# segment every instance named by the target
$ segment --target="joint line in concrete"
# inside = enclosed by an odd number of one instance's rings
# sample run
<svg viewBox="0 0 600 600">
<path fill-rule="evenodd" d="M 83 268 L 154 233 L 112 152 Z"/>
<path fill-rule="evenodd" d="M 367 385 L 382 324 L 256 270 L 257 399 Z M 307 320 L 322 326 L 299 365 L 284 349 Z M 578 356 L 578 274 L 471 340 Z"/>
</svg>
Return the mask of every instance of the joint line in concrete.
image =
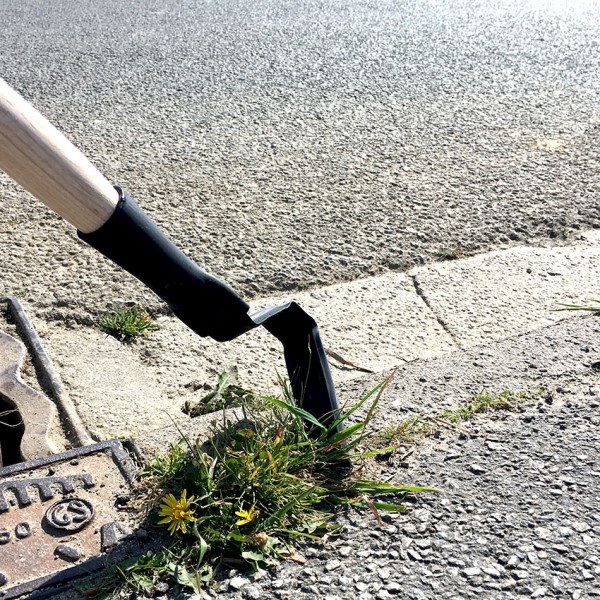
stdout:
<svg viewBox="0 0 600 600">
<path fill-rule="evenodd" d="M 429 310 L 440 326 L 448 336 L 450 340 L 458 349 L 462 347 L 451 331 L 444 320 L 438 315 L 432 307 L 425 293 L 418 280 L 417 275 L 413 274 L 409 274 L 413 283 L 414 288 L 417 295 Z"/>
</svg>

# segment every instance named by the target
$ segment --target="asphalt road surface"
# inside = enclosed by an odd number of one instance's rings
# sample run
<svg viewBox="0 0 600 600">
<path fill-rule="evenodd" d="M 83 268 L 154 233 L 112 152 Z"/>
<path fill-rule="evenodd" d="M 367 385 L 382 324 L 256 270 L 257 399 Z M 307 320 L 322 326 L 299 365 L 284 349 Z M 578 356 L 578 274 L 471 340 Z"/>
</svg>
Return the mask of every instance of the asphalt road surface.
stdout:
<svg viewBox="0 0 600 600">
<path fill-rule="evenodd" d="M 123 186 L 195 260 L 248 297 L 278 290 L 300 289 L 410 267 L 447 254 L 473 253 L 504 244 L 570 236 L 580 228 L 600 227 L 600 103 L 600 1 L 435 0 L 216 0 L 193 1 L 53 0 L 0 0 L 0 73 L 81 148 L 110 180 Z M 0 293 L 17 293 L 48 318 L 74 318 L 84 323 L 115 298 L 135 299 L 156 308 L 152 295 L 77 239 L 73 230 L 5 177 L 0 177 Z"/>
</svg>

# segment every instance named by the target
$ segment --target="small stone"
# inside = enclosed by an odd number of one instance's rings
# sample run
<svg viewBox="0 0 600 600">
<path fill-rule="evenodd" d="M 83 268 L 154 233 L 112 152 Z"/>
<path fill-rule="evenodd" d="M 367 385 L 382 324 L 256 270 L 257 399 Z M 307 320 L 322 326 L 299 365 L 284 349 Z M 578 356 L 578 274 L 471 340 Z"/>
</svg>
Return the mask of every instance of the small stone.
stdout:
<svg viewBox="0 0 600 600">
<path fill-rule="evenodd" d="M 336 559 L 331 559 L 333 560 L 328 561 L 325 566 L 325 570 L 329 572 L 333 571 L 341 567 L 342 563 L 340 560 Z"/>
<path fill-rule="evenodd" d="M 469 567 L 471 568 L 467 568 L 463 569 L 463 573 L 468 577 L 472 577 L 477 576 L 481 574 L 481 569 L 478 567 Z"/>
<path fill-rule="evenodd" d="M 551 548 L 557 552 L 562 553 L 560 554 L 565 554 L 569 553 L 569 548 L 563 545 L 559 544 L 554 544 Z"/>
<path fill-rule="evenodd" d="M 65 544 L 59 544 L 54 551 L 55 555 L 62 559 L 66 561 L 72 562 L 77 561 L 80 557 L 78 550 L 72 547 Z"/>
<path fill-rule="evenodd" d="M 553 537 L 552 531 L 546 528 L 542 527 L 538 527 L 534 529 L 534 531 L 535 535 L 541 539 L 546 540 L 551 540 Z"/>
<path fill-rule="evenodd" d="M 572 522 L 571 525 L 572 529 L 580 533 L 584 533 L 590 529 L 590 527 L 587 523 L 583 522 Z"/>
<path fill-rule="evenodd" d="M 0 573 L 0 587 L 6 585 L 7 581 L 8 583 L 8 578 L 2 573 Z"/>
<path fill-rule="evenodd" d="M 237 576 L 232 578 L 229 582 L 229 587 L 236 590 L 240 590 L 250 583 L 250 582 L 247 578 L 239 576 Z"/>
<path fill-rule="evenodd" d="M 358 591 L 363 592 L 365 592 L 368 588 L 368 584 L 367 584 L 364 582 L 360 581 L 355 583 L 355 587 Z"/>
<path fill-rule="evenodd" d="M 511 555 L 506 564 L 507 568 L 512 568 L 516 567 L 519 563 L 520 562 L 519 558 L 515 555 Z"/>
<path fill-rule="evenodd" d="M 586 581 L 592 580 L 594 579 L 594 575 L 589 570 L 583 569 L 582 572 L 582 578 Z"/>
<path fill-rule="evenodd" d="M 451 566 L 460 567 L 464 567 L 466 563 L 461 559 L 454 557 L 450 557 L 447 559 L 447 563 Z"/>
<path fill-rule="evenodd" d="M 386 568 L 381 568 L 377 570 L 377 574 L 379 578 L 385 581 L 385 580 L 389 579 L 389 578 L 391 574 L 390 570 Z"/>
<path fill-rule="evenodd" d="M 469 466 L 469 470 L 473 473 L 478 475 L 483 474 L 487 471 L 486 470 L 483 466 L 479 464 L 474 463 L 470 465 Z"/>
<path fill-rule="evenodd" d="M 481 568 L 483 572 L 495 578 L 500 578 L 501 574 L 499 570 L 493 567 L 490 567 L 486 566 Z"/>
<path fill-rule="evenodd" d="M 421 561 L 422 557 L 416 550 L 408 549 L 407 552 L 408 557 L 416 561 Z"/>
<path fill-rule="evenodd" d="M 148 533 L 146 529 L 140 528 L 142 529 L 138 529 L 135 533 L 136 537 L 141 541 L 147 540 L 148 538 Z"/>
<path fill-rule="evenodd" d="M 342 546 L 344 547 L 340 547 L 338 551 L 339 554 L 344 557 L 348 557 L 352 552 L 352 547 L 348 546 Z"/>
<path fill-rule="evenodd" d="M 165 594 L 169 589 L 169 584 L 165 582 L 159 582 L 154 585 L 154 589 L 156 593 L 163 594 Z"/>
<path fill-rule="evenodd" d="M 257 586 L 249 585 L 244 588 L 243 593 L 245 599 L 252 600 L 260 600 L 263 596 L 263 590 Z"/>
<path fill-rule="evenodd" d="M 521 580 L 525 579 L 529 577 L 529 575 L 528 571 L 522 570 L 517 569 L 512 572 L 512 576 L 517 579 Z"/>
<path fill-rule="evenodd" d="M 538 587 L 531 595 L 532 598 L 536 598 L 545 596 L 547 592 L 547 588 L 543 587 Z"/>
<path fill-rule="evenodd" d="M 582 590 L 574 590 L 572 593 L 572 599 L 575 600 L 579 600 L 582 596 Z"/>
<path fill-rule="evenodd" d="M 413 512 L 415 518 L 422 522 L 426 522 L 430 520 L 431 513 L 428 509 L 422 508 L 424 509 L 418 509 Z"/>
<path fill-rule="evenodd" d="M 383 589 L 382 589 L 377 592 L 376 597 L 379 600 L 387 600 L 391 598 L 392 598 L 392 596 L 387 590 Z"/>
<path fill-rule="evenodd" d="M 552 579 L 552 586 L 555 590 L 559 590 L 563 588 L 564 587 L 564 583 L 562 579 L 563 578 L 557 577 L 559 576 L 554 576 Z"/>
</svg>

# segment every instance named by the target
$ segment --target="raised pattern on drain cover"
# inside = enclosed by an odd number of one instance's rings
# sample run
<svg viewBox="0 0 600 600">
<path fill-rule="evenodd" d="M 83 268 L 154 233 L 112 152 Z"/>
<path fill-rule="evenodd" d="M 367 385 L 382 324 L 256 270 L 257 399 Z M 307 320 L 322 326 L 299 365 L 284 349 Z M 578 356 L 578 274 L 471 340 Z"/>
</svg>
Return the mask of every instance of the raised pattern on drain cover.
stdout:
<svg viewBox="0 0 600 600">
<path fill-rule="evenodd" d="M 86 487 L 91 487 L 95 484 L 92 474 L 77 474 L 77 475 L 36 478 L 32 478 L 18 481 L 10 481 L 0 482 L 0 513 L 8 511 L 10 507 L 9 503 L 6 498 L 6 492 L 10 491 L 13 493 L 20 507 L 29 506 L 32 502 L 31 492 L 36 489 L 42 503 L 55 497 L 56 493 L 56 488 L 59 487 L 62 495 L 75 492 L 76 486 L 76 482 L 80 482 Z"/>
<path fill-rule="evenodd" d="M 49 507 L 45 514 L 45 518 L 48 524 L 61 531 L 76 532 L 84 528 L 94 517 L 94 508 L 91 502 L 80 498 L 71 498 L 58 501 L 50 507 Z"/>
</svg>

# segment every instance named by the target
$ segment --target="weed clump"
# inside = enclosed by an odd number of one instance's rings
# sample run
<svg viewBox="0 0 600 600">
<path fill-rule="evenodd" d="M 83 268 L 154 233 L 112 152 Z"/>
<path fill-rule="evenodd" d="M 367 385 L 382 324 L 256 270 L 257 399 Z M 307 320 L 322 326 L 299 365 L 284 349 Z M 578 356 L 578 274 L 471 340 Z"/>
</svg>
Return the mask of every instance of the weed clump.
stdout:
<svg viewBox="0 0 600 600">
<path fill-rule="evenodd" d="M 522 405 L 540 398 L 544 394 L 544 390 L 538 389 L 532 392 L 528 391 L 513 392 L 507 389 L 495 394 L 484 391 L 475 396 L 471 401 L 431 416 L 413 416 L 401 422 L 378 433 L 375 439 L 380 445 L 385 444 L 397 446 L 403 444 L 413 444 L 425 438 L 439 435 L 441 429 L 451 428 L 475 417 L 480 414 L 499 410 L 518 411 Z"/>
<path fill-rule="evenodd" d="M 208 393 L 199 398 L 193 398 L 185 401 L 181 411 L 188 415 L 192 418 L 230 408 L 239 407 L 244 405 L 248 406 L 253 400 L 255 396 L 252 392 L 236 385 L 238 374 L 238 370 L 236 366 L 232 366 L 219 374 L 217 382 L 214 387 L 208 386 L 204 386 Z M 194 383 L 189 386 L 194 388 Z"/>
<path fill-rule="evenodd" d="M 158 526 L 170 530 L 169 543 L 162 552 L 148 554 L 116 570 L 109 585 L 127 585 L 149 593 L 158 580 L 168 580 L 197 592 L 212 580 L 218 567 L 225 566 L 254 570 L 271 567 L 284 558 L 305 561 L 294 548 L 294 540 L 320 540 L 340 527 L 335 518 L 340 507 L 351 506 L 369 509 L 381 524 L 379 511 L 403 511 L 403 506 L 392 498 L 402 499 L 407 493 L 434 491 L 429 488 L 362 479 L 358 475 L 361 461 L 392 449 L 386 448 L 367 450 L 365 442 L 372 435 L 367 429 L 388 380 L 371 391 L 352 408 L 335 417 L 327 427 L 296 405 L 288 387 L 282 382 L 283 396 L 278 398 L 258 398 L 244 407 L 244 418 L 232 423 L 224 422 L 207 443 L 185 439 L 166 453 L 158 456 L 144 470 L 147 487 L 154 492 L 154 505 L 161 501 L 159 512 L 154 518 Z M 364 420 L 350 424 L 349 418 L 369 400 L 371 404 Z"/>
<path fill-rule="evenodd" d="M 133 338 L 148 334 L 153 331 L 157 330 L 159 327 L 141 307 L 137 306 L 133 306 L 115 311 L 111 313 L 103 315 L 99 322 L 99 326 L 101 330 L 115 337 L 121 341 L 129 341 Z"/>
</svg>

